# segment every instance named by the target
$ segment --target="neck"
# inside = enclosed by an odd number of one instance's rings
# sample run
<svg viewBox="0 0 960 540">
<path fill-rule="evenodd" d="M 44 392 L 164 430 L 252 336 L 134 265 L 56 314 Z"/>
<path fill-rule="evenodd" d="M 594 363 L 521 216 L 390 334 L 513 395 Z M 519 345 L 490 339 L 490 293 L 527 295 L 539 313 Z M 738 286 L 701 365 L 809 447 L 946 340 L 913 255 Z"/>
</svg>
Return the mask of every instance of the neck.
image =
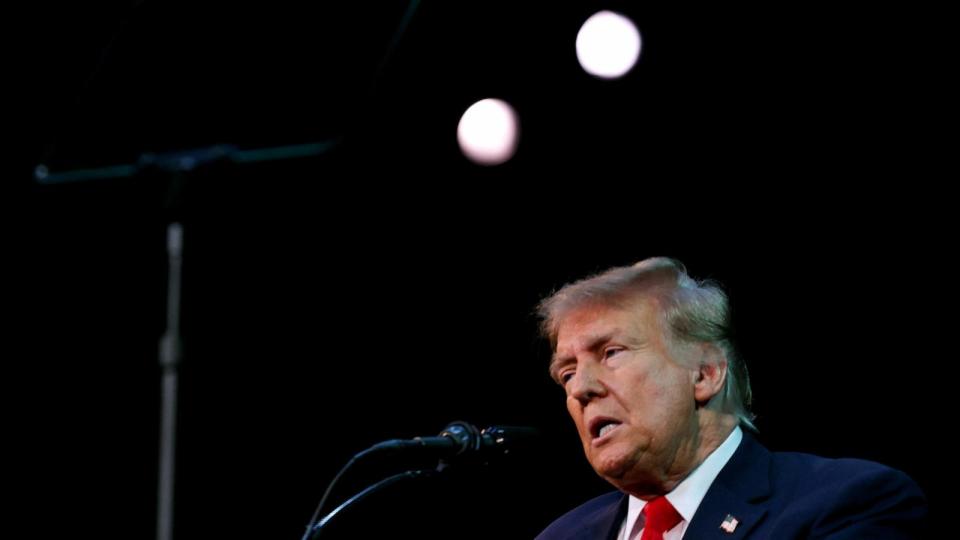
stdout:
<svg viewBox="0 0 960 540">
<path fill-rule="evenodd" d="M 681 448 L 677 450 L 668 471 L 659 478 L 654 484 L 646 483 L 620 488 L 624 491 L 641 499 L 648 500 L 671 492 L 698 467 L 722 444 L 733 431 L 738 423 L 736 416 L 708 409 L 701 409 L 699 420 L 696 430 Z"/>
<path fill-rule="evenodd" d="M 700 421 L 700 443 L 698 447 L 696 465 L 690 469 L 687 474 L 701 464 L 714 451 L 726 440 L 736 427 L 738 423 L 736 416 L 711 410 L 703 410 Z"/>
</svg>

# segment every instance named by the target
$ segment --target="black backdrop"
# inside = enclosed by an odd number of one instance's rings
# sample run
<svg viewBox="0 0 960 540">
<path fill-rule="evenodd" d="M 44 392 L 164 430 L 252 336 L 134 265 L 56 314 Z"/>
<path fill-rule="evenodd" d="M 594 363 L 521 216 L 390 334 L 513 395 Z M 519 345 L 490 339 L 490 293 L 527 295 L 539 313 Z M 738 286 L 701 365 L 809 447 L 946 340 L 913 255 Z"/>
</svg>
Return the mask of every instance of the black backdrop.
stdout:
<svg viewBox="0 0 960 540">
<path fill-rule="evenodd" d="M 950 378 L 951 239 L 931 158 L 939 144 L 927 135 L 926 35 L 916 14 L 838 7 L 648 7 L 619 2 L 587 2 L 577 7 L 517 6 L 497 1 L 420 5 L 395 49 L 389 46 L 408 4 L 342 7 L 148 1 L 50 8 L 26 20 L 37 37 L 30 43 L 27 150 L 11 159 L 31 201 L 15 235 L 26 256 L 11 295 L 23 304 L 12 330 L 26 344 L 13 358 L 13 423 L 23 430 L 23 503 L 35 528 L 133 539 L 154 535 L 159 388 L 156 346 L 165 319 L 164 223 L 173 216 L 185 223 L 184 338 L 176 492 L 176 537 L 296 538 L 332 475 L 354 452 L 382 439 L 434 434 L 452 420 L 537 426 L 545 432 L 542 449 L 495 467 L 454 471 L 446 477 L 392 490 L 340 522 L 339 537 L 368 537 L 382 530 L 403 535 L 529 538 L 566 509 L 606 488 L 583 460 L 560 393 L 546 375 L 547 350 L 536 338 L 533 305 L 555 287 L 591 272 L 658 254 L 679 257 L 695 276 L 716 278 L 731 291 L 739 342 L 752 372 L 761 439 L 772 448 L 879 460 L 912 474 L 939 508 L 944 401 L 939 386 Z M 55 171 L 133 161 L 137 155 L 227 143 L 252 148 L 334 139 L 340 143 L 321 157 L 247 166 L 216 165 L 188 176 L 177 208 L 164 207 L 169 182 L 160 176 L 40 187 L 28 180 L 31 166 L 43 161 Z M 599 82 L 578 70 L 572 42 L 583 19 L 598 8 L 619 9 L 635 18 L 646 41 L 639 66 L 621 81 Z M 498 168 L 476 168 L 458 154 L 454 134 L 460 113 L 485 96 L 507 99 L 519 110 L 523 135 L 516 159 Z M 387 471 L 384 463 L 346 480 L 347 492 Z"/>
</svg>

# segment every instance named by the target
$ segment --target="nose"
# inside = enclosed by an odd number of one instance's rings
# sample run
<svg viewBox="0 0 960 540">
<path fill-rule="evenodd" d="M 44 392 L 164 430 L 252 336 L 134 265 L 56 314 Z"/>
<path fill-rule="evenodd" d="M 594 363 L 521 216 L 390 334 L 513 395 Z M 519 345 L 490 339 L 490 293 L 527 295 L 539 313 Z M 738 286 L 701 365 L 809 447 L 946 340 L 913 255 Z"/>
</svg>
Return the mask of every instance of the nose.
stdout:
<svg viewBox="0 0 960 540">
<path fill-rule="evenodd" d="M 605 395 L 606 389 L 601 380 L 601 375 L 600 371 L 602 368 L 589 362 L 584 362 L 576 371 L 568 383 L 569 395 L 580 402 L 584 404 L 597 397 Z"/>
</svg>

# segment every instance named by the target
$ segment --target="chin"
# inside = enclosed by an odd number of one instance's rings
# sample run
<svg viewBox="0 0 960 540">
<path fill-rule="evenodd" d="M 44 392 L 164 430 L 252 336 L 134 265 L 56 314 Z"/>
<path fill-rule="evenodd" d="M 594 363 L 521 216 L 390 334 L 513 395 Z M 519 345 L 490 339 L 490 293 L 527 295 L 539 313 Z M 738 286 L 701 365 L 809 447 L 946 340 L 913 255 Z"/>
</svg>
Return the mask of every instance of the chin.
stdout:
<svg viewBox="0 0 960 540">
<path fill-rule="evenodd" d="M 591 464 L 597 473 L 611 482 L 625 477 L 627 473 L 631 470 L 635 460 L 631 459 L 630 455 L 624 452 L 618 452 L 613 449 L 605 449 L 600 455 L 594 456 L 591 460 Z"/>
</svg>

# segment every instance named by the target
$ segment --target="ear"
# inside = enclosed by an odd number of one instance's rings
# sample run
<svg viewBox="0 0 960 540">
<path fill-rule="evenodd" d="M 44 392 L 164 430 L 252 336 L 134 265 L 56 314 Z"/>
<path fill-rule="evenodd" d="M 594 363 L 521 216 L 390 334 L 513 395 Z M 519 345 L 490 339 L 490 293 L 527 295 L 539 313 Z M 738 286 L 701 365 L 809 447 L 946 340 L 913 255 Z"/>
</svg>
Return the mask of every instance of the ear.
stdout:
<svg viewBox="0 0 960 540">
<path fill-rule="evenodd" d="M 705 404 L 722 391 L 727 374 L 728 363 L 724 354 L 719 348 L 712 344 L 702 344 L 702 351 L 699 364 L 695 373 L 694 382 L 695 401 L 699 404 Z"/>
</svg>

